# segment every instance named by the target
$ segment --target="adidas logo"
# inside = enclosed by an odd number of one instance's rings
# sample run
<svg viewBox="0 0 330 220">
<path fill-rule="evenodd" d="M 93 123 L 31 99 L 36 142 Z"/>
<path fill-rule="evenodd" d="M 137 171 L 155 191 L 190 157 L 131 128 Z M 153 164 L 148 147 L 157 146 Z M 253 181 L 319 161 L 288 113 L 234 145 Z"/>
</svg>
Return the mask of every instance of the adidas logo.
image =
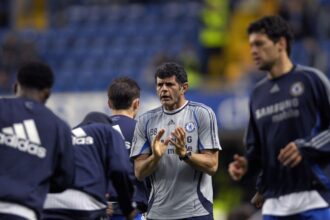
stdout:
<svg viewBox="0 0 330 220">
<path fill-rule="evenodd" d="M 278 85 L 276 84 L 270 89 L 270 93 L 275 93 L 280 91 L 280 89 Z"/>
<path fill-rule="evenodd" d="M 94 143 L 94 141 L 92 137 L 87 135 L 83 129 L 79 127 L 80 128 L 73 129 L 71 133 L 72 133 L 73 137 L 72 136 L 72 141 L 73 145 L 89 145 Z"/>
<path fill-rule="evenodd" d="M 175 122 L 171 119 L 168 123 L 167 125 L 170 126 L 171 125 L 175 125 Z"/>
<path fill-rule="evenodd" d="M 33 119 L 28 119 L 30 120 L 25 120 L 21 123 L 14 123 L 12 127 L 6 127 L 1 129 L 0 136 L 0 143 L 6 146 L 11 147 L 17 150 L 36 156 L 43 159 L 46 155 L 46 149 L 41 146 L 40 138 L 34 121 Z"/>
<path fill-rule="evenodd" d="M 119 125 L 113 125 L 112 128 L 113 126 L 114 130 L 118 131 L 122 138 L 125 142 L 125 146 L 127 150 L 130 150 L 131 146 L 131 143 L 128 141 L 126 141 L 121 129 Z"/>
</svg>

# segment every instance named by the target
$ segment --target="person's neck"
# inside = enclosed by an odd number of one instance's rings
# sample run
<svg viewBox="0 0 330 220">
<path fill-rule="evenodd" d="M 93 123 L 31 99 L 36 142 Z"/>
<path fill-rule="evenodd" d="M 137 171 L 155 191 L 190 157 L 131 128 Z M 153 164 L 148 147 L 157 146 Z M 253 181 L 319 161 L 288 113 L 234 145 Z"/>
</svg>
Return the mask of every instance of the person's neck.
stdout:
<svg viewBox="0 0 330 220">
<path fill-rule="evenodd" d="M 281 76 L 290 72 L 293 67 L 293 64 L 291 60 L 286 56 L 282 59 L 279 59 L 278 64 L 277 62 L 269 72 L 269 76 L 272 80 L 272 78 L 276 78 Z"/>
<path fill-rule="evenodd" d="M 164 106 L 165 110 L 170 111 L 174 111 L 181 108 L 183 106 L 188 102 L 185 98 L 181 99 L 176 105 L 172 106 Z"/>
<path fill-rule="evenodd" d="M 21 89 L 23 90 L 19 90 L 16 94 L 16 97 L 32 99 L 32 100 L 45 104 L 46 101 L 43 96 L 39 91 L 32 89 Z"/>
<path fill-rule="evenodd" d="M 120 110 L 116 110 L 112 109 L 112 111 L 111 109 L 112 115 L 122 115 L 132 118 L 136 117 L 135 116 L 134 110 L 133 112 L 131 109 Z"/>
</svg>

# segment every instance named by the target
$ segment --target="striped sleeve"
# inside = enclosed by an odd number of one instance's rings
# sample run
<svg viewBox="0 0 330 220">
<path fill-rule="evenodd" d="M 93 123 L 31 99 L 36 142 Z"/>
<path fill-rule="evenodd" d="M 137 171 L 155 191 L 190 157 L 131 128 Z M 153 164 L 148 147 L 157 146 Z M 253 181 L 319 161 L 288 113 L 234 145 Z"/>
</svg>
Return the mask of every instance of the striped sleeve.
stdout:
<svg viewBox="0 0 330 220">
<path fill-rule="evenodd" d="M 131 150 L 130 157 L 134 157 L 138 156 L 142 154 L 150 154 L 151 152 L 151 148 L 147 137 L 147 133 L 146 129 L 147 125 L 147 120 L 146 122 L 147 116 L 145 115 L 143 115 L 139 117 L 137 124 L 135 128 L 134 135 L 133 137 Z"/>
<path fill-rule="evenodd" d="M 215 114 L 212 109 L 207 106 L 201 104 L 195 113 L 195 117 L 197 118 L 198 127 L 199 131 L 199 150 L 210 149 L 214 149 L 221 150 L 221 148 L 218 135 L 218 129 L 217 122 Z"/>
<path fill-rule="evenodd" d="M 305 70 L 309 72 L 311 77 L 310 76 L 311 85 L 313 89 L 314 95 L 316 98 L 316 107 L 318 110 L 319 124 L 320 122 L 319 128 L 319 132 L 318 132 L 307 138 L 303 139 L 299 139 L 295 141 L 295 142 L 302 151 L 302 153 L 307 152 L 309 157 L 320 158 L 324 157 L 325 155 L 329 156 L 330 152 L 330 82 L 323 73 L 315 69 L 305 67 Z"/>
</svg>

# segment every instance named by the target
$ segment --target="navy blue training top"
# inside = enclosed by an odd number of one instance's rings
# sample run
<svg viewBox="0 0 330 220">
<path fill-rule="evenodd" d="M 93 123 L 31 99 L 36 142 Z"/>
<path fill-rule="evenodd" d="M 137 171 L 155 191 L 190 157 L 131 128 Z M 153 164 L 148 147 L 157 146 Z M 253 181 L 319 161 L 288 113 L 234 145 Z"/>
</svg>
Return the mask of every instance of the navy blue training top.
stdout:
<svg viewBox="0 0 330 220">
<path fill-rule="evenodd" d="M 136 124 L 136 120 L 126 116 L 122 115 L 114 115 L 110 116 L 112 123 L 113 128 L 117 130 L 121 134 L 123 139 L 125 140 L 125 146 L 129 157 Z M 133 200 L 137 203 L 137 207 L 138 207 L 140 211 L 145 212 L 147 211 L 147 207 L 149 194 L 149 190 L 146 184 L 146 181 L 140 181 L 135 177 L 134 170 L 134 163 L 132 158 L 130 162 L 131 171 L 131 175 L 134 180 L 135 190 L 134 197 L 133 195 Z M 110 183 L 109 188 L 110 201 L 117 201 L 117 194 L 112 185 Z M 120 210 L 117 210 L 115 206 L 114 212 L 117 214 L 120 214 Z"/>
<path fill-rule="evenodd" d="M 35 211 L 39 217 L 46 195 L 50 189 L 51 192 L 60 192 L 71 186 L 74 175 L 74 170 L 71 131 L 67 124 L 60 119 L 41 103 L 25 98 L 2 98 L 0 101 L 0 201 L 14 203 L 25 206 Z"/>
<path fill-rule="evenodd" d="M 76 175 L 74 183 L 74 188 L 83 191 L 97 199 L 99 201 L 107 205 L 106 197 L 105 197 L 110 179 L 111 179 L 114 186 L 120 196 L 119 203 L 125 215 L 127 215 L 133 210 L 132 203 L 133 188 L 132 181 L 130 174 L 131 169 L 129 165 L 130 163 L 129 158 L 125 149 L 124 141 L 118 132 L 113 129 L 110 125 L 102 123 L 87 123 L 89 124 L 84 124 L 72 130 L 76 168 Z"/>
<path fill-rule="evenodd" d="M 252 92 L 249 106 L 250 110 L 250 119 L 246 137 L 247 155 L 249 166 L 248 174 L 254 174 L 261 172 L 259 187 L 266 198 L 277 197 L 296 192 L 315 189 L 328 190 L 330 189 L 329 175 L 325 172 L 328 170 L 330 159 L 330 134 L 329 130 L 330 120 L 330 85 L 328 80 L 323 73 L 315 69 L 299 65 L 296 65 L 289 73 L 270 80 L 266 78 L 260 81 Z M 303 158 L 302 162 L 297 166 L 293 168 L 282 165 L 277 159 L 281 149 L 285 147 L 291 141 L 295 141 L 302 154 Z"/>
</svg>

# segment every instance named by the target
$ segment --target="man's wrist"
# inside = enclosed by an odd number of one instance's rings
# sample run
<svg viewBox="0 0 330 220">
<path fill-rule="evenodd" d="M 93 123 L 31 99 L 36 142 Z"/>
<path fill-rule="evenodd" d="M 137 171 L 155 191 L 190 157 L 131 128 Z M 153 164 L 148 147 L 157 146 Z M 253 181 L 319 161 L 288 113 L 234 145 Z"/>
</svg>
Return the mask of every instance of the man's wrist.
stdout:
<svg viewBox="0 0 330 220">
<path fill-rule="evenodd" d="M 192 153 L 191 151 L 187 151 L 183 156 L 179 156 L 179 159 L 183 161 L 185 161 L 190 160 Z"/>
<path fill-rule="evenodd" d="M 151 155 L 153 160 L 155 161 L 159 161 L 160 160 L 162 156 L 156 155 L 154 153 Z"/>
</svg>

